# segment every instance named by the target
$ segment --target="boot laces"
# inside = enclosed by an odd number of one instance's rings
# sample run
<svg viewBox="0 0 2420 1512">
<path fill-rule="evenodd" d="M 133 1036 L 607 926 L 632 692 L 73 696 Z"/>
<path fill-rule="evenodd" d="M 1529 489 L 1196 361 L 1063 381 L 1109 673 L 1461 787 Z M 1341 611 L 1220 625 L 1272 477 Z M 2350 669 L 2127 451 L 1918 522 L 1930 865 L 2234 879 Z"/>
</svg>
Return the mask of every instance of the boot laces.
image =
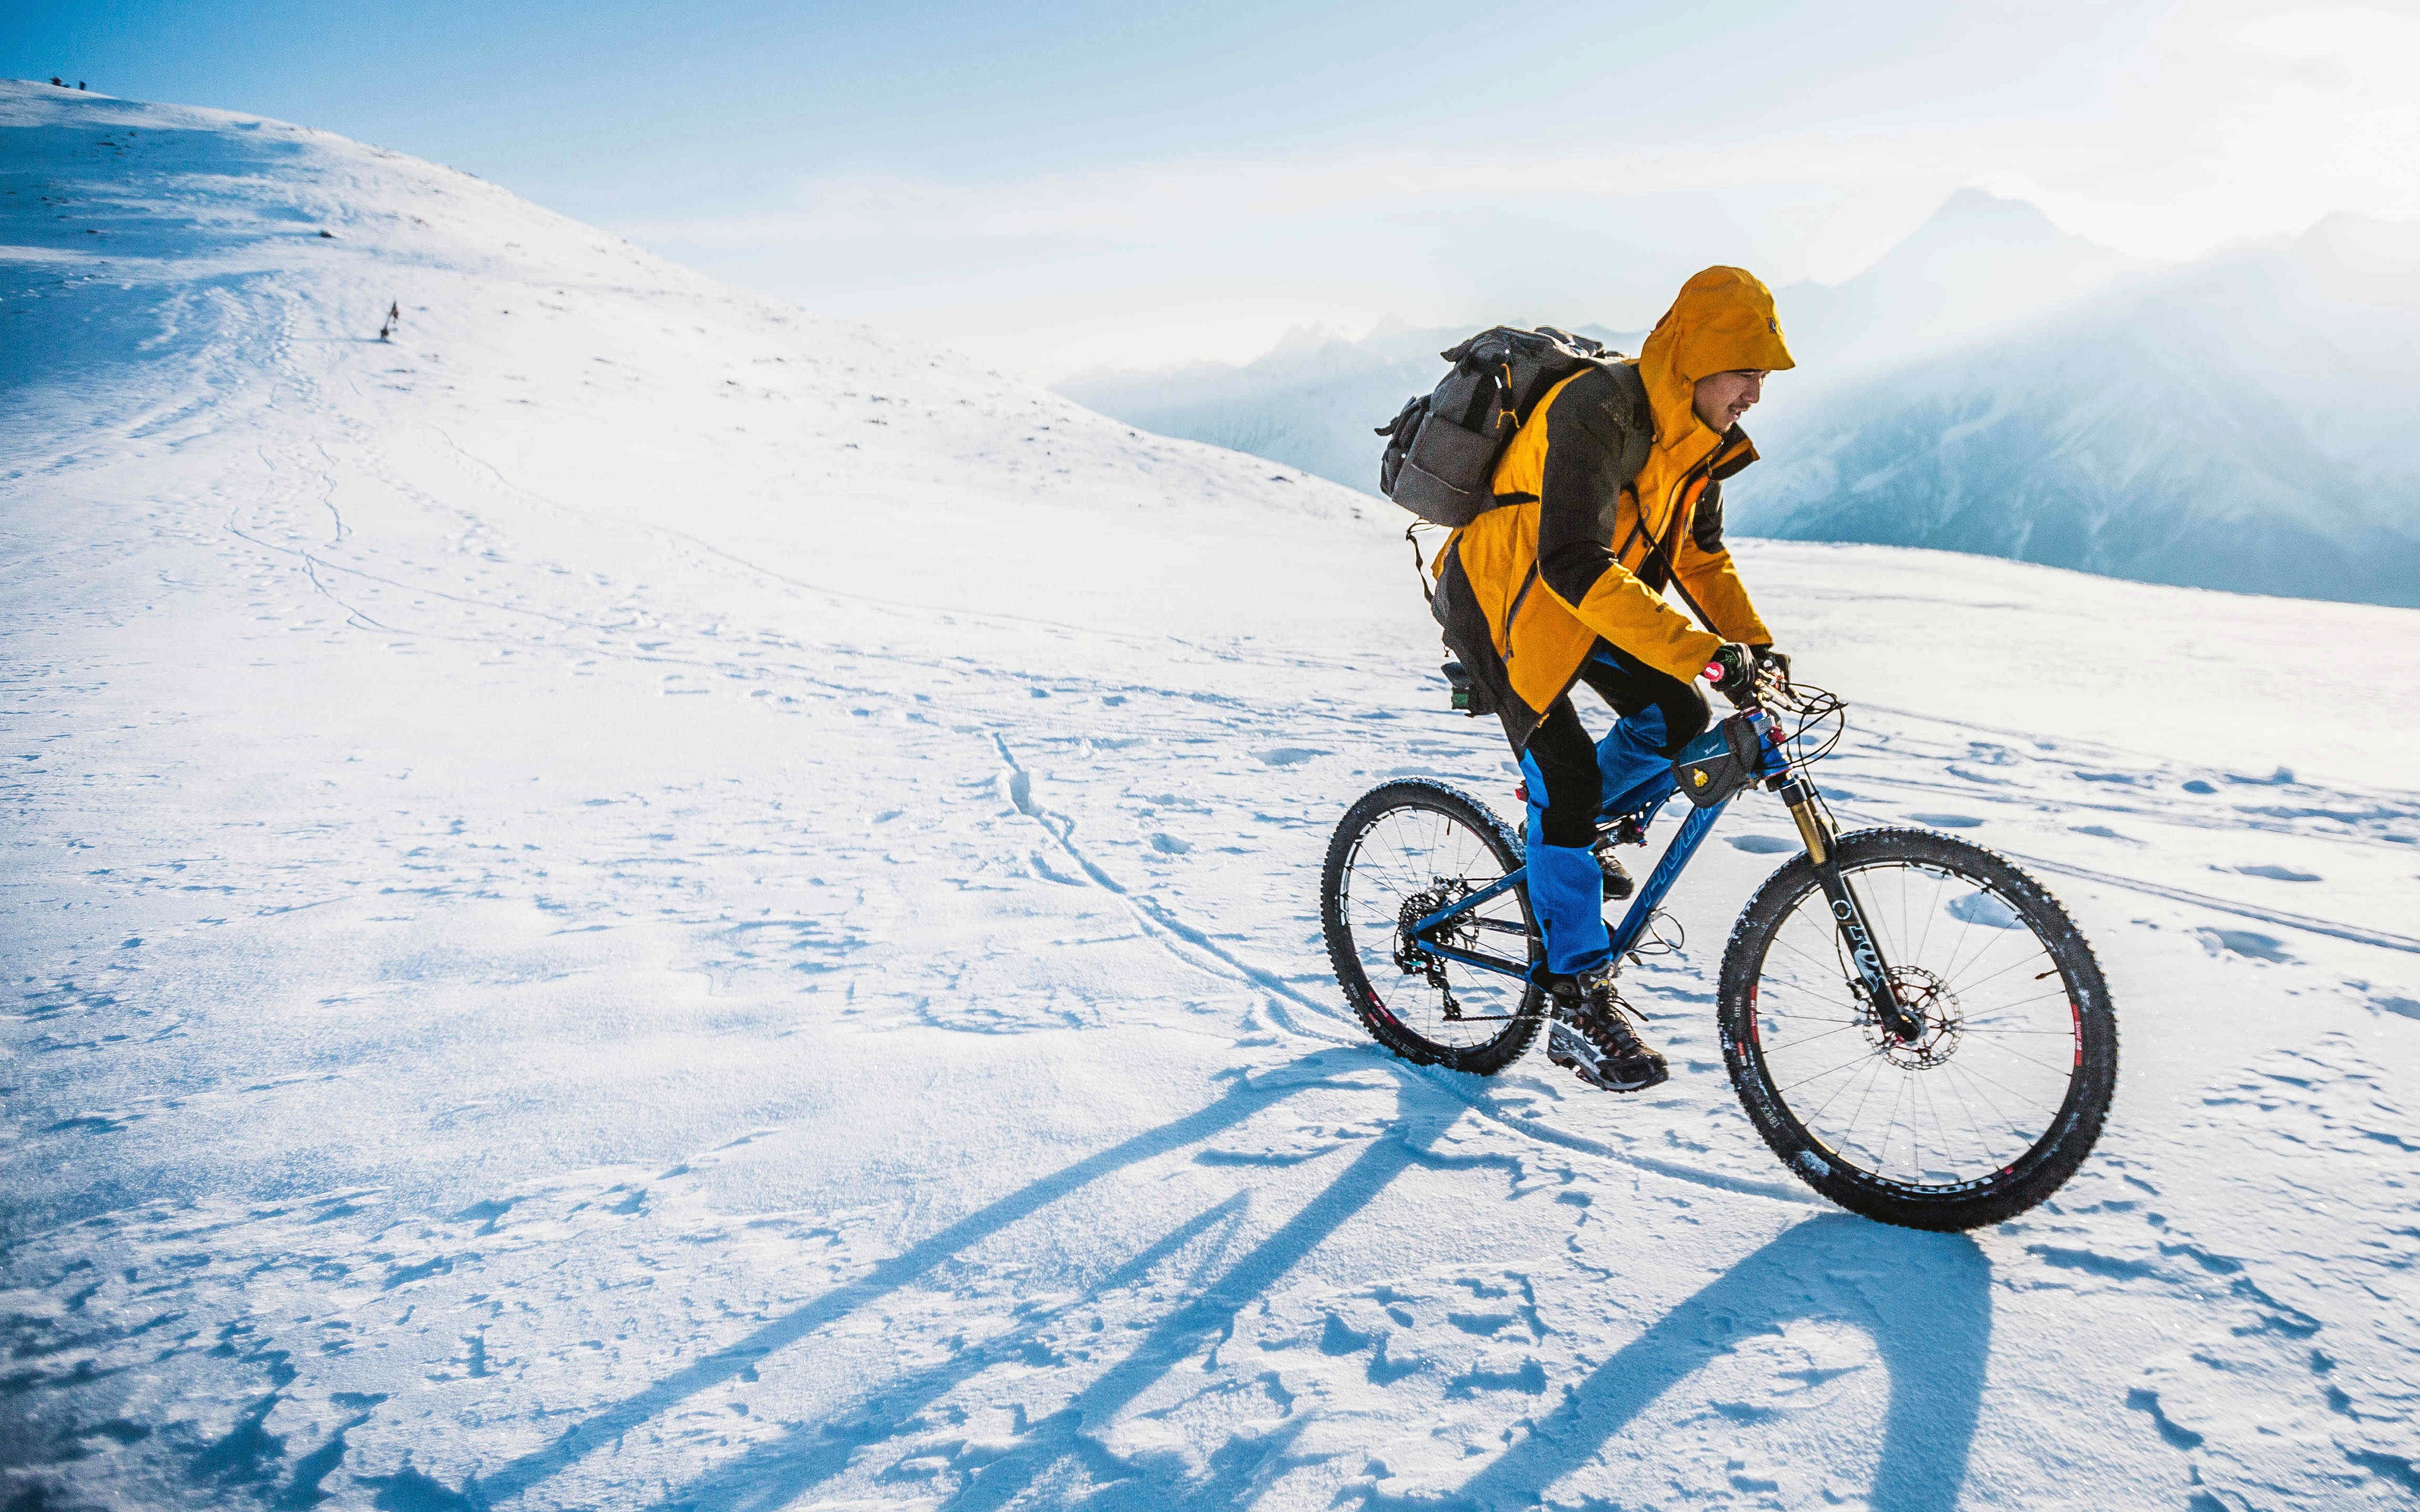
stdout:
<svg viewBox="0 0 2420 1512">
<path fill-rule="evenodd" d="M 1579 980 L 1570 1004 L 1559 1015 L 1606 1057 L 1630 1056 L 1640 1053 L 1645 1047 L 1628 1020 L 1637 1012 L 1621 997 L 1607 976 Z"/>
</svg>

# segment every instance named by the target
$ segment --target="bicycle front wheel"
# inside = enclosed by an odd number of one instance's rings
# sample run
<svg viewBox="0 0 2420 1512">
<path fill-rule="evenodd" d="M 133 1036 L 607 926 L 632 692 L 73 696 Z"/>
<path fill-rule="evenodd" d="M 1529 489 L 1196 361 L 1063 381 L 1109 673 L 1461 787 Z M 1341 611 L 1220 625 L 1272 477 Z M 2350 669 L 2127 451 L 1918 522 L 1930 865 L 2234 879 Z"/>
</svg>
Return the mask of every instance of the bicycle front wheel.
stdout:
<svg viewBox="0 0 2420 1512">
<path fill-rule="evenodd" d="M 1357 799 L 1341 822 L 1328 847 L 1322 881 L 1322 918 L 1328 952 L 1347 1002 L 1371 1035 L 1404 1059 L 1490 1075 L 1518 1057 L 1539 1030 L 1542 995 L 1523 978 L 1437 958 L 1414 949 L 1409 925 L 1504 878 L 1524 863 L 1519 839 L 1478 800 L 1435 782 L 1408 780 L 1387 784 Z M 1439 935 L 1441 943 L 1526 970 L 1535 954 L 1536 933 L 1524 887 L 1516 886 L 1463 914 Z"/>
<path fill-rule="evenodd" d="M 1803 854 L 1771 877 L 1745 908 L 1727 948 L 1720 982 L 1720 1029 L 1726 1063 L 1746 1112 L 1771 1148 L 1808 1184 L 1843 1206 L 1880 1221 L 1926 1229 L 1961 1230 L 2007 1220 L 2044 1200 L 2076 1170 L 2099 1137 L 2114 1090 L 2118 1036 L 2106 985 L 2090 948 L 2058 903 L 2027 874 L 1988 849 L 1928 831 L 1881 828 L 1838 837 L 1835 855 L 1881 950 L 1902 1004 L 1920 1014 L 1923 1030 L 1912 1041 L 1885 1031 L 1855 988 L 1857 977 L 1810 861 Z"/>
</svg>

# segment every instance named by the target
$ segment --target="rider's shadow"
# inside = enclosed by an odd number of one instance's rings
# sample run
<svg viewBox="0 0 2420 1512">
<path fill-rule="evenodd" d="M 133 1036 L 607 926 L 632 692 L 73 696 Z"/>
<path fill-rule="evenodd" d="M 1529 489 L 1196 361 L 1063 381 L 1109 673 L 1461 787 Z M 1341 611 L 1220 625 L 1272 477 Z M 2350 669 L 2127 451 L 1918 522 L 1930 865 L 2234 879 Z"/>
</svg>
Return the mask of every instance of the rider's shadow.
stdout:
<svg viewBox="0 0 2420 1512">
<path fill-rule="evenodd" d="M 1661 1396 L 1744 1340 L 1802 1319 L 1840 1320 L 1874 1339 L 1891 1381 L 1870 1506 L 1899 1512 L 1951 1506 L 1962 1482 L 1982 1387 L 1990 1334 L 1990 1267 L 1971 1239 L 1914 1233 L 1836 1213 L 1795 1225 L 1675 1309 L 1579 1382 L 1528 1436 L 1459 1489 L 1437 1498 L 1371 1498 L 1371 1506 L 1528 1508 L 1554 1480 L 1590 1462 L 1607 1442 Z M 1230 1259 L 1222 1243 L 1187 1262 L 1197 1240 L 1236 1233 L 1248 1199 L 1241 1193 L 1191 1217 L 1088 1288 L 1089 1296 L 1140 1284 L 1173 1264 L 1180 1304 L 1059 1410 L 1026 1425 L 1010 1446 L 966 1446 L 965 1480 L 943 1504 L 954 1512 L 990 1512 L 1028 1500 L 1057 1463 L 1080 1464 L 1100 1489 L 1091 1505 L 1165 1512 L 1248 1505 L 1304 1424 L 1214 1454 L 1210 1478 L 1188 1484 L 1179 1465 L 1120 1458 L 1100 1435 L 1152 1385 L 1233 1336 L 1238 1318 L 1409 1170 L 1496 1166 L 1504 1155 L 1461 1155 L 1435 1148 L 1461 1110 L 1435 1104 L 1421 1077 L 1403 1075 L 1394 1126 L 1364 1147 L 1308 1204 Z M 917 1279 L 979 1242 L 1119 1170 L 1197 1145 L 1305 1089 L 1348 1088 L 1328 1074 L 1361 1058 L 1327 1051 L 1264 1078 L 1241 1078 L 1214 1103 L 1047 1175 L 962 1219 L 849 1283 L 565 1430 L 557 1440 L 480 1478 L 481 1504 L 516 1496 L 660 1414 Z M 794 1427 L 666 1495 L 659 1509 L 787 1506 L 847 1468 L 861 1451 L 916 1429 L 950 1393 L 1012 1356 L 1052 1319 L 1045 1314 L 1001 1338 L 888 1383 L 860 1405 Z M 1844 1419 L 1843 1432 L 1871 1433 L 1868 1423 Z"/>
<path fill-rule="evenodd" d="M 1990 1261 L 1967 1236 L 1916 1233 L 1835 1212 L 1792 1227 L 1670 1312 L 1590 1374 L 1519 1443 L 1442 1499 L 1372 1499 L 1370 1506 L 1528 1507 L 1555 1480 L 1592 1460 L 1602 1447 L 1662 1396 L 1744 1341 L 1802 1320 L 1838 1320 L 1869 1335 L 1888 1373 L 1889 1394 L 1869 1505 L 1878 1512 L 1924 1512 L 1953 1507 L 1962 1486 L 1984 1384 L 1992 1321 Z M 1866 1424 L 1843 1421 L 1843 1432 L 1862 1431 Z"/>
</svg>

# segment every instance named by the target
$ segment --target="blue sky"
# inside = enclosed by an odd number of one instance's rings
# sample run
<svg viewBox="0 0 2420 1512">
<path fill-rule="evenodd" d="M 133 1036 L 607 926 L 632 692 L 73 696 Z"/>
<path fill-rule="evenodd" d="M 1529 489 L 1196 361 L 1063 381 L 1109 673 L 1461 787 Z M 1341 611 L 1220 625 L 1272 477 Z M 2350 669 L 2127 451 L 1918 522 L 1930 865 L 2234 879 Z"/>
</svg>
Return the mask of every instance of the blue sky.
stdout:
<svg viewBox="0 0 2420 1512">
<path fill-rule="evenodd" d="M 2030 197 L 2067 228 L 2148 257 L 2189 257 L 2234 238 L 2294 231 L 2332 209 L 2420 216 L 2420 116 L 2405 97 L 2420 60 L 2420 23 L 2409 13 L 2224 0 L 2138 6 L 2026 0 L 1986 8 L 1886 4 L 1668 6 L 1427 3 L 1200 6 L 551 3 L 16 3 L 0 23 L 0 70 L 85 79 L 108 93 L 259 112 L 454 164 L 718 274 L 829 311 L 946 339 L 1029 372 L 1256 352 L 1290 325 L 1530 317 L 1637 325 L 1685 272 L 1711 260 L 1745 262 L 1775 281 L 1846 277 L 1968 182 Z"/>
</svg>

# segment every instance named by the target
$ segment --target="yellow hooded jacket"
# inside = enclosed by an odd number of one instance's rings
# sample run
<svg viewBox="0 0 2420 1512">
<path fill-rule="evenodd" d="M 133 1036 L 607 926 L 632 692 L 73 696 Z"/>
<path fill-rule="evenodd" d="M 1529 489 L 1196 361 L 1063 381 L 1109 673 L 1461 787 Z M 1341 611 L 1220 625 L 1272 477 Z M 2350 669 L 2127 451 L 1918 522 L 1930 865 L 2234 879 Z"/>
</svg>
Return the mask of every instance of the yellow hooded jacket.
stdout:
<svg viewBox="0 0 2420 1512">
<path fill-rule="evenodd" d="M 1575 679 L 1599 638 L 1686 682 L 1698 676 L 1724 640 L 1764 644 L 1773 639 L 1756 612 L 1721 541 L 1720 482 L 1755 459 L 1755 449 L 1739 427 L 1718 436 L 1694 413 L 1694 385 L 1699 378 L 1735 369 L 1792 368 L 1767 286 L 1745 270 L 1717 266 L 1692 276 L 1647 339 L 1637 360 L 1654 436 L 1634 481 L 1620 476 L 1625 440 L 1637 420 L 1613 374 L 1593 366 L 1560 382 L 1538 402 L 1498 462 L 1493 484 L 1497 505 L 1450 535 L 1435 564 L 1437 618 L 1476 682 L 1491 694 L 1516 749 Z M 1699 628 L 1663 597 L 1668 570 L 1713 632 Z"/>
</svg>

